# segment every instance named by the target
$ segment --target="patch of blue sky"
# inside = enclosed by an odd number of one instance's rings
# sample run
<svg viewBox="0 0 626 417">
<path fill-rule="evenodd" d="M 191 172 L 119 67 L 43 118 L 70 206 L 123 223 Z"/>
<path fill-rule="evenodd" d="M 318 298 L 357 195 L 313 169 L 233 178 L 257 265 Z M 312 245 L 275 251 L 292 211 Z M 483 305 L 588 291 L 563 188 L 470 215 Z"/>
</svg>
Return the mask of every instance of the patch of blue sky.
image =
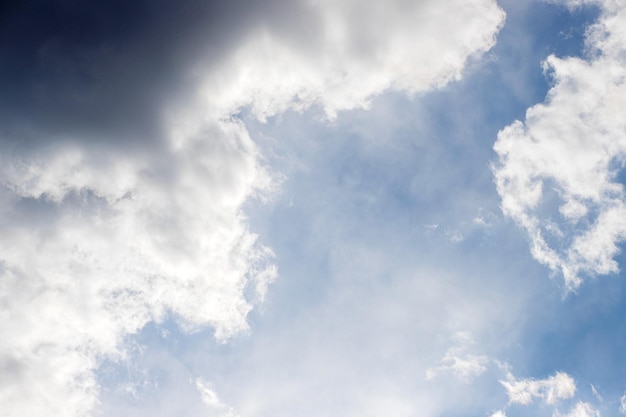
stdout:
<svg viewBox="0 0 626 417">
<path fill-rule="evenodd" d="M 577 293 L 569 295 L 562 303 L 554 304 L 551 309 L 546 311 L 542 325 L 532 325 L 524 331 L 525 361 L 530 375 L 544 376 L 556 369 L 568 370 L 581 384 L 581 388 L 585 388 L 584 384 L 593 384 L 601 395 L 608 401 L 616 402 L 626 389 L 623 376 L 626 371 L 626 365 L 623 360 L 623 353 L 626 346 L 626 325 L 623 318 L 626 313 L 625 300 L 626 292 L 623 273 L 596 279 L 582 286 Z M 622 266 L 626 258 L 622 255 L 617 259 Z M 616 411 L 620 407 L 614 407 L 612 415 L 617 415 Z"/>
</svg>

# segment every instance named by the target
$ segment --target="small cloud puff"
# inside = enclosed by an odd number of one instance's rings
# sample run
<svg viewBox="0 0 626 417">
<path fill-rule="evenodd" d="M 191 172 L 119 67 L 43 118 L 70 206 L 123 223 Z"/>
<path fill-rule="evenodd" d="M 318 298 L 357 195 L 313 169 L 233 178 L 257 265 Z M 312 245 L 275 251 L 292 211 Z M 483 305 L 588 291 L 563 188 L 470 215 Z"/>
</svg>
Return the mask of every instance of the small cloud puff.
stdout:
<svg viewBox="0 0 626 417">
<path fill-rule="evenodd" d="M 619 409 L 620 413 L 625 414 L 626 414 L 626 392 L 625 392 L 620 399 L 620 407 Z"/>
<path fill-rule="evenodd" d="M 588 403 L 584 402 L 578 402 L 570 411 L 570 412 L 566 414 L 562 414 L 558 411 L 554 411 L 553 417 L 600 417 L 600 412 Z"/>
</svg>

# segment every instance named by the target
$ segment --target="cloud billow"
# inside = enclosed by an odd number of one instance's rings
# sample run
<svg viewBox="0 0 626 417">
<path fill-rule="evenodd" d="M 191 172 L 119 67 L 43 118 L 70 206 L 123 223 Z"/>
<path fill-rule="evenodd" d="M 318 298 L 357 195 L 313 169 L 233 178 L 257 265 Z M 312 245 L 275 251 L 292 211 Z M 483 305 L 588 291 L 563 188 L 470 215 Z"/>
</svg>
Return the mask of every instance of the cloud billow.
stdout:
<svg viewBox="0 0 626 417">
<path fill-rule="evenodd" d="M 134 334 L 147 323 L 171 315 L 189 332 L 209 325 L 222 341 L 247 328 L 246 316 L 277 274 L 270 249 L 263 246 L 249 229 L 242 206 L 252 198 L 272 194 L 275 184 L 244 124 L 233 115 L 246 106 L 260 119 L 317 105 L 332 119 L 340 110 L 367 107 L 370 98 L 389 88 L 415 93 L 426 91 L 458 78 L 468 58 L 492 48 L 505 16 L 493 0 L 449 0 L 444 7 L 437 1 L 377 3 L 344 0 L 331 2 L 259 2 L 245 9 L 240 2 L 191 2 L 176 7 L 169 2 L 81 4 L 70 2 L 34 2 L 10 5 L 2 12 L 0 85 L 5 93 L 0 100 L 0 304 L 2 310 L 0 364 L 0 408 L 6 416 L 81 416 L 91 414 L 98 405 L 98 388 L 94 373 L 102 359 L 120 357 L 125 336 Z M 442 7 L 455 9 L 455 13 L 442 13 Z"/>
<path fill-rule="evenodd" d="M 625 105 L 626 41 L 622 27 L 626 17 L 626 8 L 619 2 L 603 1 L 570 2 L 572 7 L 588 4 L 600 6 L 602 13 L 599 21 L 589 28 L 586 35 L 587 59 L 548 57 L 544 64 L 554 83 L 544 103 L 533 106 L 527 112 L 525 122 L 517 121 L 500 131 L 494 149 L 499 156 L 493 170 L 504 213 L 514 219 L 529 235 L 533 257 L 545 265 L 563 275 L 567 291 L 575 290 L 585 277 L 618 272 L 618 266 L 614 258 L 619 252 L 619 245 L 626 237 L 626 203 L 624 189 L 618 178 L 626 159 L 626 127 L 621 112 Z"/>
</svg>

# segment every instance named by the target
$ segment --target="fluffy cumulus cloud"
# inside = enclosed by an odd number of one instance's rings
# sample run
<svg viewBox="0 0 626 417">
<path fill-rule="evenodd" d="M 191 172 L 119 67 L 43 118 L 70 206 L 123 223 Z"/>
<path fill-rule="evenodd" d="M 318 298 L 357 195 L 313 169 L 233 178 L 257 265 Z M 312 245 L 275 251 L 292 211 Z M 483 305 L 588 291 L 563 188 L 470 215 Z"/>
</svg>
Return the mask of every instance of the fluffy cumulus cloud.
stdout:
<svg viewBox="0 0 626 417">
<path fill-rule="evenodd" d="M 97 407 L 98 387 L 94 373 L 102 359 L 124 355 L 124 338 L 170 314 L 187 331 L 210 325 L 221 340 L 247 328 L 246 317 L 276 274 L 270 250 L 261 245 L 248 227 L 242 207 L 250 198 L 269 194 L 275 185 L 237 112 L 247 106 L 260 119 L 288 110 L 319 106 L 330 119 L 343 109 L 366 107 L 371 96 L 390 88 L 416 93 L 459 78 L 467 58 L 490 48 L 505 16 L 493 0 L 406 1 L 376 2 L 322 0 L 289 4 L 259 3 L 238 20 L 236 6 L 191 2 L 180 10 L 156 1 L 150 10 L 135 10 L 130 6 L 74 8 L 64 2 L 7 7 L 0 48 L 7 57 L 0 66 L 3 79 L 3 127 L 0 133 L 0 281 L 0 409 L 8 417 L 89 415 Z M 196 385 L 205 403 L 228 413 L 211 389 L 201 380 Z M 269 18 L 261 12 L 264 6 L 293 13 L 288 19 Z M 230 29 L 219 25 L 219 15 L 239 24 Z"/>
<path fill-rule="evenodd" d="M 504 213 L 516 221 L 529 235 L 533 257 L 553 270 L 563 275 L 567 291 L 576 289 L 585 277 L 618 272 L 618 266 L 614 258 L 620 250 L 618 246 L 626 237 L 626 194 L 618 176 L 626 161 L 626 125 L 622 113 L 626 103 L 626 7 L 622 1 L 566 1 L 571 8 L 586 5 L 600 8 L 601 15 L 597 23 L 588 28 L 586 35 L 586 58 L 549 56 L 545 61 L 545 70 L 555 83 L 544 102 L 527 110 L 525 121 L 517 121 L 500 131 L 494 148 L 499 157 L 493 169 Z"/>
<path fill-rule="evenodd" d="M 93 406 L 94 383 L 92 372 L 100 356 L 115 354 L 122 338 L 137 331 L 148 321 L 161 319 L 167 314 L 174 314 L 183 327 L 191 330 L 204 325 L 214 326 L 216 337 L 223 339 L 246 328 L 246 316 L 255 297 L 262 298 L 265 287 L 275 275 L 268 250 L 256 243 L 256 237 L 248 231 L 240 207 L 253 192 L 263 187 L 264 175 L 256 160 L 256 151 L 240 124 L 230 123 L 216 126 L 164 155 L 145 156 L 98 152 L 76 146 L 58 146 L 53 150 L 10 155 L 2 165 L 3 237 L 0 241 L 3 318 L 0 331 L 7 337 L 1 353 L 4 366 L 11 376 L 2 386 L 2 401 L 11 415 L 36 415 L 48 412 L 57 415 L 82 415 Z"/>
<path fill-rule="evenodd" d="M 553 405 L 561 400 L 571 398 L 575 395 L 576 387 L 574 380 L 568 374 L 561 372 L 557 372 L 556 374 L 545 379 L 540 380 L 532 379 L 516 379 L 512 374 L 508 373 L 505 380 L 500 381 L 507 391 L 510 403 L 516 403 L 526 405 L 533 403 L 534 399 L 540 399 L 549 405 Z"/>
<path fill-rule="evenodd" d="M 215 106 L 218 114 L 230 113 L 243 106 L 250 106 L 253 112 L 262 119 L 289 109 L 303 109 L 312 105 L 320 105 L 329 118 L 334 118 L 341 109 L 366 108 L 372 96 L 390 88 L 415 93 L 428 90 L 459 78 L 467 59 L 492 47 L 498 30 L 504 22 L 504 12 L 491 0 L 449 0 L 445 2 L 397 0 L 383 3 L 378 2 L 318 0 L 307 2 L 303 11 L 307 16 L 307 30 L 301 33 L 286 33 L 284 28 L 261 27 L 247 42 L 242 43 L 228 59 L 207 79 L 204 93 L 211 107 Z"/>
</svg>

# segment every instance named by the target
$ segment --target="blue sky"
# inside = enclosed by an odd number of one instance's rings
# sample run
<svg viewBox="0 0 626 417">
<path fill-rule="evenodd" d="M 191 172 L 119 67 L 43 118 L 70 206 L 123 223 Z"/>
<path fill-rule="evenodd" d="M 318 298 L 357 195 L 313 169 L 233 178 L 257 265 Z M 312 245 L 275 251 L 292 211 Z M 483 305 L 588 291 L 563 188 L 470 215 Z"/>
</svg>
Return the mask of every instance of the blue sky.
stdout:
<svg viewBox="0 0 626 417">
<path fill-rule="evenodd" d="M 213 416 L 217 417 L 346 416 L 618 416 L 626 412 L 624 299 L 622 240 L 626 237 L 626 200 L 622 183 L 626 138 L 623 117 L 626 38 L 622 31 L 626 7 L 614 0 L 461 1 L 309 2 L 248 2 L 94 4 L 93 8 L 62 2 L 13 5 L 2 11 L 7 27 L 1 35 L 0 82 L 8 95 L 0 100 L 1 207 L 0 300 L 4 345 L 0 345 L 0 407 L 11 416 Z"/>
</svg>

